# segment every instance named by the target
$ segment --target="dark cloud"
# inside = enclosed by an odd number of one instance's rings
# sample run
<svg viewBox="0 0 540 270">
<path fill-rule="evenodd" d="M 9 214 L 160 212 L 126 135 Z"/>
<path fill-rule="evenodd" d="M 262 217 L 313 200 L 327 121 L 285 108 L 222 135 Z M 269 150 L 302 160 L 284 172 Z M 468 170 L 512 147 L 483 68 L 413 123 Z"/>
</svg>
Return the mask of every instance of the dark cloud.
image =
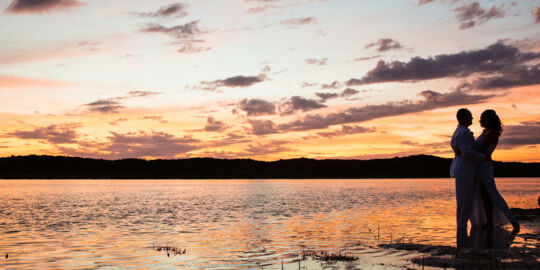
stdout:
<svg viewBox="0 0 540 270">
<path fill-rule="evenodd" d="M 377 47 L 377 51 L 382 52 L 390 50 L 399 49 L 403 48 L 401 44 L 398 42 L 390 38 L 384 38 L 380 39 L 376 42 L 365 45 L 365 48 Z"/>
<path fill-rule="evenodd" d="M 187 4 L 179 3 L 173 3 L 166 6 L 162 7 L 156 11 L 152 12 L 138 13 L 134 13 L 138 15 L 139 15 L 143 17 L 177 17 L 175 18 L 183 17 L 188 15 L 187 8 Z"/>
<path fill-rule="evenodd" d="M 72 8 L 81 5 L 82 3 L 78 1 L 74 0 L 14 0 L 8 7 L 5 11 L 7 13 L 14 13 L 12 14 L 21 13 L 40 13 L 52 11 Z"/>
<path fill-rule="evenodd" d="M 540 145 L 540 121 L 531 121 L 527 122 L 523 122 L 519 125 L 507 125 L 503 126 L 503 133 L 500 138 L 499 146 L 502 148 L 513 148 L 523 146 L 536 145 Z"/>
<path fill-rule="evenodd" d="M 246 112 L 248 116 L 271 115 L 275 114 L 276 108 L 274 104 L 270 102 L 260 99 L 244 99 L 238 103 L 238 108 Z"/>
<path fill-rule="evenodd" d="M 369 127 L 357 126 L 343 125 L 340 130 L 338 130 L 327 132 L 322 132 L 316 133 L 320 136 L 329 138 L 341 136 L 352 134 L 365 133 L 369 133 L 376 132 L 376 128 Z"/>
<path fill-rule="evenodd" d="M 429 90 L 421 91 L 420 95 L 424 97 L 424 100 L 418 101 L 412 101 L 408 100 L 397 102 L 390 102 L 380 105 L 368 105 L 361 107 L 353 107 L 340 112 L 325 115 L 315 114 L 307 115 L 298 120 L 283 124 L 278 125 L 279 131 L 301 131 L 315 129 L 322 129 L 334 125 L 357 123 L 384 117 L 400 115 L 410 113 L 420 112 L 433 109 L 451 106 L 460 105 L 474 104 L 482 102 L 493 96 L 481 95 L 469 95 L 460 91 L 456 91 L 444 94 Z"/>
<path fill-rule="evenodd" d="M 355 58 L 354 61 L 364 61 L 373 59 L 380 58 L 380 55 L 374 55 L 376 56 L 367 57 Z"/>
<path fill-rule="evenodd" d="M 537 7 L 536 7 L 532 10 L 532 14 L 535 21 L 535 23 L 540 23 L 540 6 Z"/>
<path fill-rule="evenodd" d="M 249 131 L 250 134 L 258 135 L 262 135 L 278 133 L 277 127 L 275 123 L 274 123 L 270 120 L 248 120 L 248 122 L 251 126 L 251 128 Z"/>
<path fill-rule="evenodd" d="M 342 97 L 348 97 L 358 94 L 359 92 L 358 90 L 350 88 L 345 88 L 347 89 L 344 89 L 340 95 Z"/>
<path fill-rule="evenodd" d="M 302 18 L 293 18 L 281 21 L 280 24 L 293 26 L 302 25 L 312 24 L 316 23 L 316 19 L 313 17 L 306 17 Z"/>
<path fill-rule="evenodd" d="M 260 83 L 267 79 L 267 75 L 266 74 L 270 71 L 270 67 L 265 67 L 261 73 L 256 76 L 247 76 L 241 75 L 235 76 L 220 80 L 210 81 L 201 81 L 199 87 L 194 87 L 199 89 L 211 91 L 215 91 L 222 87 L 229 87 L 233 88 L 238 87 L 248 87 L 258 83 Z"/>
<path fill-rule="evenodd" d="M 498 42 L 489 46 L 485 49 L 470 51 L 464 51 L 454 54 L 443 54 L 428 58 L 415 57 L 406 63 L 398 61 L 389 62 L 379 61 L 374 69 L 370 70 L 360 79 L 353 78 L 346 82 L 348 86 L 374 83 L 404 81 L 426 80 L 447 77 L 463 77 L 478 73 L 487 73 L 502 72 L 511 67 L 519 66 L 531 60 L 540 58 L 540 53 L 528 52 L 521 52 L 517 47 Z"/>
<path fill-rule="evenodd" d="M 474 89 L 481 90 L 506 89 L 506 88 L 540 84 L 540 64 L 533 66 L 523 66 L 512 69 L 506 70 L 503 74 L 489 77 L 481 77 L 476 79 L 471 83 L 464 83 L 457 88 L 461 89 L 465 89 L 470 90 Z"/>
<path fill-rule="evenodd" d="M 316 96 L 319 97 L 320 101 L 321 102 L 323 103 L 330 99 L 333 99 L 339 97 L 339 94 L 335 93 L 315 93 Z"/>
<path fill-rule="evenodd" d="M 469 4 L 465 3 L 462 5 L 454 9 L 454 11 L 456 14 L 456 18 L 461 22 L 460 29 L 464 29 L 471 28 L 479 24 L 481 24 L 493 19 L 500 18 L 505 16 L 504 5 L 502 3 L 500 7 L 494 6 L 487 10 L 482 8 L 478 2 L 474 2 Z"/>
<path fill-rule="evenodd" d="M 99 100 L 89 103 L 83 105 L 86 106 L 90 112 L 98 112 L 107 114 L 110 113 L 118 113 L 120 109 L 125 108 L 119 101 L 113 100 L 101 99 L 103 100 Z"/>
<path fill-rule="evenodd" d="M 238 76 L 230 77 L 220 81 L 221 84 L 228 87 L 247 87 L 257 83 L 259 83 L 263 81 L 265 77 L 263 76 L 244 76 L 240 75 Z"/>
<path fill-rule="evenodd" d="M 318 109 L 326 107 L 327 106 L 316 100 L 312 99 L 308 99 L 298 96 L 294 96 L 282 103 L 280 105 L 278 109 L 281 115 L 289 115 L 294 113 L 298 111 L 306 112 L 307 111 Z"/>
<path fill-rule="evenodd" d="M 337 81 L 335 81 L 330 84 L 322 84 L 321 87 L 323 89 L 336 89 L 341 87 L 341 83 Z"/>
<path fill-rule="evenodd" d="M 305 62 L 306 63 L 312 65 L 325 65 L 327 61 L 327 58 L 317 59 L 313 58 L 309 58 L 304 60 Z"/>
<path fill-rule="evenodd" d="M 46 127 L 39 127 L 29 131 L 18 130 L 5 134 L 6 136 L 11 137 L 15 137 L 20 139 L 43 140 L 53 144 L 67 144 L 76 143 L 79 136 L 75 130 L 82 125 L 78 123 L 71 123 L 73 124 L 54 125 L 50 125 Z"/>
<path fill-rule="evenodd" d="M 96 101 L 89 103 L 83 105 L 91 112 L 110 113 L 118 113 L 120 109 L 125 108 L 120 101 L 133 98 L 144 97 L 148 97 L 156 95 L 161 94 L 160 92 L 147 91 L 143 91 L 137 90 L 139 91 L 132 91 L 128 92 L 128 95 L 115 97 L 104 99 L 100 99 Z"/>
<path fill-rule="evenodd" d="M 168 35 L 176 39 L 175 40 L 174 44 L 181 46 L 177 51 L 179 53 L 196 53 L 209 50 L 212 48 L 199 45 L 206 42 L 198 37 L 202 34 L 204 34 L 204 32 L 200 30 L 198 24 L 200 20 L 195 20 L 185 24 L 168 27 L 157 24 L 150 24 L 146 27 L 140 30 L 145 33 L 160 33 Z"/>
<path fill-rule="evenodd" d="M 208 117 L 206 126 L 204 128 L 205 131 L 214 132 L 221 132 L 227 129 L 228 127 L 224 122 L 216 120 L 215 119 L 214 117 Z"/>
<path fill-rule="evenodd" d="M 198 26 L 199 20 L 195 20 L 197 21 L 192 21 L 182 25 L 178 25 L 170 27 L 166 27 L 158 24 L 150 24 L 146 27 L 140 30 L 146 33 L 161 33 L 166 34 L 172 36 L 176 38 L 185 39 L 191 38 L 197 34 L 202 33 Z"/>
<path fill-rule="evenodd" d="M 345 98 L 358 94 L 360 91 L 350 88 L 346 88 L 340 93 L 320 93 L 318 92 L 314 94 L 318 97 L 319 97 L 319 101 L 323 103 L 330 99 L 333 99 L 339 97 L 345 97 Z"/>
</svg>

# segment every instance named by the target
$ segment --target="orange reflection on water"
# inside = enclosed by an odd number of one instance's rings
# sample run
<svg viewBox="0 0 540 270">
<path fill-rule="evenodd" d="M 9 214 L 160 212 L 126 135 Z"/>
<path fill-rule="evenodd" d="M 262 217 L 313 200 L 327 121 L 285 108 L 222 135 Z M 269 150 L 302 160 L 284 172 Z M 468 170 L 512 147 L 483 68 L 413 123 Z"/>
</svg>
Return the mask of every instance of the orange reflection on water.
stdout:
<svg viewBox="0 0 540 270">
<path fill-rule="evenodd" d="M 0 210 L 0 250 L 10 254 L 5 266 L 27 268 L 64 267 L 78 269 L 108 267 L 159 268 L 180 266 L 187 268 L 257 268 L 261 266 L 279 268 L 281 261 L 294 262 L 304 250 L 329 251 L 347 250 L 358 243 L 370 246 L 397 240 L 444 245 L 456 245 L 454 183 L 452 179 L 368 179 L 363 180 L 72 180 L 0 181 L 0 199 L 3 206 Z M 535 206 L 540 187 L 539 179 L 497 179 L 499 189 L 511 207 L 531 208 Z M 153 250 L 152 245 L 169 245 L 187 249 L 187 254 L 175 256 Z"/>
</svg>

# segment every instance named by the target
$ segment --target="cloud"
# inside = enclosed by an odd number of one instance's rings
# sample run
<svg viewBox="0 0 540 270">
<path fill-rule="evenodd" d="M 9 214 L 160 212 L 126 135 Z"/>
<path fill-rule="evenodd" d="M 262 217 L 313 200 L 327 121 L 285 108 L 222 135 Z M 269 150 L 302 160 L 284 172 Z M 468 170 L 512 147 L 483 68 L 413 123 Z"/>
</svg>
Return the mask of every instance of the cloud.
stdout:
<svg viewBox="0 0 540 270">
<path fill-rule="evenodd" d="M 317 59 L 313 58 L 309 58 L 304 60 L 305 62 L 306 63 L 312 65 L 325 65 L 327 61 L 327 58 Z"/>
<path fill-rule="evenodd" d="M 183 39 L 187 39 L 191 38 L 197 34 L 202 33 L 198 26 L 199 20 L 195 20 L 185 24 L 168 27 L 157 24 L 148 24 L 145 28 L 141 29 L 142 32 L 149 33 L 162 33 L 176 38 Z"/>
<path fill-rule="evenodd" d="M 359 92 L 358 90 L 350 88 L 345 88 L 347 89 L 344 89 L 340 95 L 342 97 L 348 97 L 358 94 Z"/>
<path fill-rule="evenodd" d="M 301 131 L 326 128 L 330 126 L 335 125 L 363 122 L 383 117 L 394 116 L 452 106 L 459 105 L 476 104 L 484 101 L 493 96 L 489 95 L 471 95 L 458 91 L 443 94 L 429 90 L 419 93 L 425 100 L 415 101 L 406 100 L 398 102 L 389 102 L 385 104 L 377 105 L 368 105 L 361 107 L 353 107 L 340 112 L 325 115 L 315 114 L 307 115 L 300 119 L 291 122 L 278 125 L 278 130 L 283 131 Z"/>
<path fill-rule="evenodd" d="M 228 87 L 233 88 L 240 87 L 240 88 L 252 86 L 252 85 L 263 82 L 267 78 L 267 74 L 270 70 L 270 67 L 265 67 L 261 73 L 256 76 L 247 76 L 241 75 L 230 77 L 224 79 L 212 81 L 201 81 L 199 87 L 195 87 L 203 90 L 214 91 L 218 90 L 218 88 L 223 87 Z"/>
<path fill-rule="evenodd" d="M 200 147 L 195 144 L 201 142 L 188 136 L 179 137 L 163 132 L 154 132 L 148 133 L 141 131 L 137 132 L 131 132 L 123 134 L 111 132 L 111 136 L 106 137 L 109 141 L 99 150 L 109 152 L 109 156 L 117 158 L 157 157 L 171 157 L 200 148 Z"/>
<path fill-rule="evenodd" d="M 376 128 L 369 127 L 357 126 L 343 125 L 342 127 L 341 125 L 341 130 L 337 130 L 329 132 L 322 132 L 316 133 L 320 136 L 323 137 L 330 138 L 347 135 L 351 134 L 366 133 L 376 132 Z"/>
<path fill-rule="evenodd" d="M 380 58 L 380 55 L 376 55 L 374 56 L 367 57 L 355 58 L 354 61 L 364 61 L 373 59 Z"/>
<path fill-rule="evenodd" d="M 213 141 L 205 141 L 205 146 L 208 147 L 220 147 L 235 144 L 243 143 L 247 143 L 251 141 L 252 140 L 247 139 L 247 137 L 242 135 L 238 135 L 237 133 L 227 133 L 226 136 L 220 138 Z"/>
<path fill-rule="evenodd" d="M 117 97 L 120 99 L 132 98 L 139 97 L 147 97 L 161 94 L 160 92 L 148 91 L 136 90 L 138 91 L 132 91 L 128 92 L 128 96 L 122 97 Z"/>
<path fill-rule="evenodd" d="M 360 91 L 350 88 L 346 88 L 340 93 L 320 93 L 318 92 L 314 94 L 318 97 L 319 97 L 320 100 L 319 101 L 323 103 L 330 99 L 333 99 L 339 97 L 345 97 L 345 98 L 358 94 Z"/>
<path fill-rule="evenodd" d="M 60 10 L 64 10 L 68 9 L 73 8 L 82 4 L 81 2 L 74 0 L 14 0 L 8 7 L 5 11 L 7 13 L 17 14 L 20 13 L 40 13 Z"/>
<path fill-rule="evenodd" d="M 323 103 L 330 99 L 333 99 L 339 97 L 339 94 L 335 93 L 315 93 L 316 96 L 319 97 L 320 101 L 321 102 Z"/>
<path fill-rule="evenodd" d="M 69 144 L 76 143 L 79 136 L 74 130 L 82 125 L 79 123 L 72 123 L 70 124 L 54 125 L 50 125 L 46 127 L 37 127 L 32 130 L 28 131 L 18 130 L 5 134 L 6 136 L 11 137 L 15 137 L 21 139 L 39 140 L 43 140 L 53 144 Z"/>
<path fill-rule="evenodd" d="M 198 28 L 199 20 L 195 20 L 187 23 L 170 27 L 163 26 L 159 24 L 149 24 L 144 28 L 139 31 L 146 33 L 159 33 L 167 35 L 175 38 L 174 44 L 181 46 L 177 51 L 179 53 L 196 53 L 209 50 L 212 48 L 197 45 L 207 42 L 199 38 L 200 35 L 205 33 Z"/>
<path fill-rule="evenodd" d="M 146 116 L 142 118 L 145 120 L 150 120 L 165 124 L 166 123 L 168 123 L 168 121 L 163 119 L 163 117 L 161 116 Z"/>
<path fill-rule="evenodd" d="M 248 9 L 247 13 L 254 14 L 262 13 L 272 9 L 276 9 L 280 7 L 276 5 L 271 4 L 273 5 L 268 5 L 253 7 Z"/>
<path fill-rule="evenodd" d="M 289 115 L 294 113 L 298 111 L 306 112 L 307 111 L 318 109 L 326 107 L 327 106 L 316 100 L 312 99 L 308 99 L 298 96 L 294 96 L 282 103 L 280 105 L 278 109 L 281 115 Z"/>
<path fill-rule="evenodd" d="M 82 105 L 87 107 L 90 112 L 98 112 L 106 114 L 111 113 L 118 113 L 120 109 L 125 108 L 119 101 L 103 99 L 93 102 Z"/>
<path fill-rule="evenodd" d="M 374 69 L 369 71 L 360 79 L 353 78 L 347 81 L 348 86 L 374 83 L 404 81 L 410 81 L 434 79 L 448 77 L 465 77 L 477 73 L 488 73 L 501 72 L 508 69 L 509 67 L 522 65 L 528 61 L 540 58 L 540 53 L 528 52 L 521 52 L 518 48 L 511 45 L 507 45 L 501 42 L 497 42 L 484 49 L 469 51 L 464 51 L 454 54 L 443 54 L 428 58 L 414 57 L 408 62 L 395 61 L 391 62 L 379 61 Z"/>
<path fill-rule="evenodd" d="M 540 84 L 540 64 L 533 66 L 522 66 L 511 69 L 505 70 L 503 74 L 489 77 L 481 77 L 476 79 L 471 83 L 466 83 L 462 84 L 457 88 L 470 90 L 474 89 L 481 90 L 506 89 L 506 88 Z"/>
<path fill-rule="evenodd" d="M 260 99 L 242 99 L 244 100 L 240 101 L 238 105 L 240 110 L 242 110 L 246 112 L 248 116 L 249 116 L 271 115 L 275 114 L 276 108 L 274 104 L 270 102 Z"/>
<path fill-rule="evenodd" d="M 303 82 L 301 84 L 302 89 L 303 88 L 308 87 L 312 87 L 318 85 L 317 83 Z"/>
<path fill-rule="evenodd" d="M 532 10 L 532 14 L 535 21 L 535 23 L 540 23 L 540 6 L 537 7 L 536 7 Z"/>
<path fill-rule="evenodd" d="M 93 53 L 101 49 L 97 46 L 103 43 L 100 42 L 84 40 L 80 41 L 76 41 L 64 42 L 56 44 L 44 45 L 26 50 L 23 45 L 17 46 L 11 50 L 8 49 L 0 51 L 0 65 L 13 64 L 41 61 L 54 60 L 69 59 L 89 55 L 89 53 Z M 57 64 L 54 66 L 58 67 L 63 66 L 63 64 Z M 111 39 L 116 39 L 119 37 L 111 37 Z M 31 46 L 31 44 L 27 44 L 27 46 Z"/>
<path fill-rule="evenodd" d="M 204 128 L 205 131 L 214 132 L 221 132 L 227 129 L 228 127 L 224 122 L 216 120 L 215 119 L 214 117 L 208 117 L 206 126 Z"/>
<path fill-rule="evenodd" d="M 418 3 L 418 5 L 421 5 L 431 3 L 435 1 L 436 0 L 419 0 Z"/>
<path fill-rule="evenodd" d="M 377 51 L 382 52 L 388 51 L 391 50 L 399 49 L 403 48 L 401 44 L 398 42 L 390 38 L 384 38 L 380 39 L 376 42 L 367 44 L 364 48 L 366 48 L 377 47 Z"/>
<path fill-rule="evenodd" d="M 121 122 L 128 121 L 128 118 L 119 118 L 114 120 L 108 123 L 111 124 L 109 125 L 115 126 L 119 124 Z"/>
<path fill-rule="evenodd" d="M 456 18 L 461 22 L 460 29 L 464 29 L 471 28 L 475 26 L 486 22 L 493 19 L 500 18 L 505 16 L 504 5 L 502 3 L 500 7 L 493 6 L 488 10 L 482 8 L 478 2 L 474 2 L 469 4 L 465 3 L 462 5 L 454 9 L 454 11 L 456 14 Z"/>
<path fill-rule="evenodd" d="M 251 156 L 259 156 L 274 153 L 281 153 L 291 151 L 294 149 L 290 148 L 281 146 L 289 142 L 285 141 L 272 140 L 271 142 L 265 143 L 259 143 L 248 145 L 248 147 L 244 150 Z"/>
<path fill-rule="evenodd" d="M 336 89 L 340 87 L 341 87 L 341 83 L 337 81 L 335 81 L 330 84 L 322 84 L 321 87 L 323 89 Z"/>
<path fill-rule="evenodd" d="M 178 18 L 187 16 L 188 15 L 187 8 L 187 4 L 179 3 L 173 3 L 162 7 L 156 11 L 152 12 L 137 13 L 133 13 L 143 17 L 160 17 L 164 18 L 169 17 L 174 17 Z"/>
<path fill-rule="evenodd" d="M 312 24 L 316 23 L 316 18 L 312 17 L 305 17 L 303 18 L 293 18 L 281 21 L 280 24 L 286 25 L 293 26 L 305 25 Z"/>
<path fill-rule="evenodd" d="M 148 97 L 156 95 L 161 94 L 160 92 L 147 91 L 143 91 L 137 90 L 139 91 L 130 91 L 127 96 L 121 96 L 104 99 L 100 99 L 96 101 L 82 105 L 85 107 L 91 112 L 97 112 L 107 114 L 114 113 L 118 113 L 120 109 L 125 108 L 120 101 L 133 98 L 144 97 Z"/>
<path fill-rule="evenodd" d="M 500 138 L 499 146 L 506 149 L 511 148 L 530 145 L 540 145 L 540 136 L 537 135 L 540 134 L 540 121 L 529 121 L 527 122 L 523 122 L 518 125 L 507 125 L 503 126 L 503 133 Z"/>
<path fill-rule="evenodd" d="M 248 120 L 248 122 L 251 126 L 251 129 L 249 130 L 250 134 L 258 135 L 262 135 L 278 133 L 277 127 L 275 123 L 274 123 L 270 120 Z"/>
<path fill-rule="evenodd" d="M 63 87 L 69 85 L 63 82 L 54 80 L 46 79 L 39 79 L 19 77 L 18 76 L 2 75 L 0 73 L 0 88 L 4 88 L 27 87 Z"/>
</svg>

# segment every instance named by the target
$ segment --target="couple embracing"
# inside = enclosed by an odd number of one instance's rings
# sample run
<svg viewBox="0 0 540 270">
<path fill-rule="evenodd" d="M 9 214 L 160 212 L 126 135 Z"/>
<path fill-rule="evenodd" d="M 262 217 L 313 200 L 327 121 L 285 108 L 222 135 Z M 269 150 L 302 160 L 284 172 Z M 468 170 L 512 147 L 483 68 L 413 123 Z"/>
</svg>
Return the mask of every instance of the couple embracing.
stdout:
<svg viewBox="0 0 540 270">
<path fill-rule="evenodd" d="M 498 191 L 494 181 L 493 163 L 491 156 L 497 145 L 499 137 L 502 132 L 502 123 L 494 110 L 486 110 L 481 115 L 480 124 L 484 129 L 481 135 L 475 140 L 473 134 L 468 128 L 472 123 L 473 116 L 469 110 L 463 108 L 457 111 L 457 119 L 459 123 L 452 137 L 451 146 L 455 154 L 450 171 L 451 176 L 455 177 L 457 210 L 457 224 L 458 230 L 466 230 L 468 219 L 473 227 L 483 227 L 489 229 L 509 223 L 513 225 L 513 233 L 519 232 L 519 224 L 510 211 L 508 205 Z"/>
</svg>

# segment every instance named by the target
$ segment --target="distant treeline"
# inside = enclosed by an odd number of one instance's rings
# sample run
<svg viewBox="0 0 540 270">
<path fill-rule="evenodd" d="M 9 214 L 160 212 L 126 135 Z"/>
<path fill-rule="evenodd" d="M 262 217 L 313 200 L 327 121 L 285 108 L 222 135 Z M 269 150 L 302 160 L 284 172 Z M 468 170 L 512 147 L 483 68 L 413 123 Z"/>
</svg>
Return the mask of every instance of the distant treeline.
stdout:
<svg viewBox="0 0 540 270">
<path fill-rule="evenodd" d="M 41 156 L 31 155 L 0 158 L 0 178 L 5 179 L 270 179 L 345 178 L 448 178 L 451 159 L 422 155 L 384 159 L 362 160 L 320 160 L 303 158 L 282 160 L 267 162 L 248 159 L 228 159 L 198 158 L 167 160 L 149 160 L 133 159 L 109 160 L 55 156 Z M 499 162 L 495 162 L 495 177 L 540 177 L 540 163 Z"/>
</svg>

